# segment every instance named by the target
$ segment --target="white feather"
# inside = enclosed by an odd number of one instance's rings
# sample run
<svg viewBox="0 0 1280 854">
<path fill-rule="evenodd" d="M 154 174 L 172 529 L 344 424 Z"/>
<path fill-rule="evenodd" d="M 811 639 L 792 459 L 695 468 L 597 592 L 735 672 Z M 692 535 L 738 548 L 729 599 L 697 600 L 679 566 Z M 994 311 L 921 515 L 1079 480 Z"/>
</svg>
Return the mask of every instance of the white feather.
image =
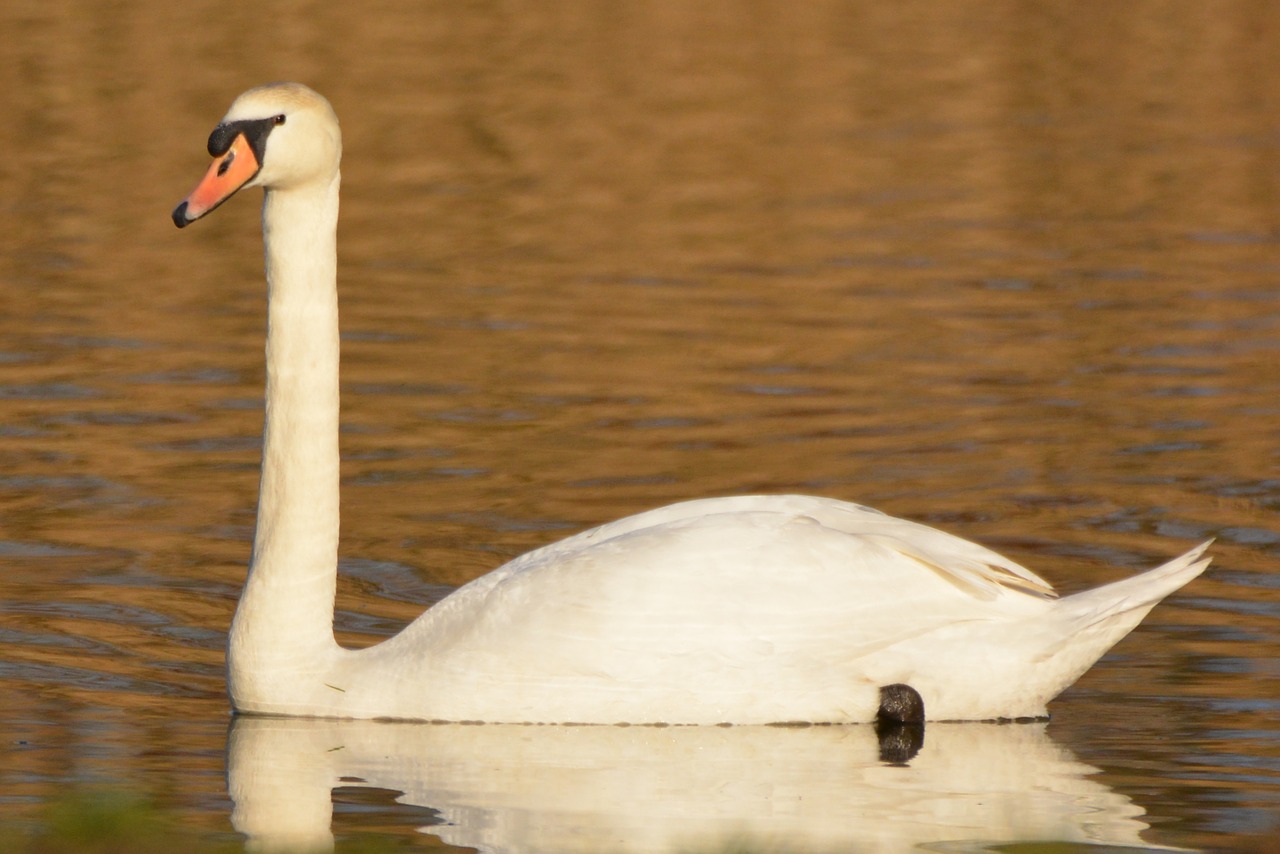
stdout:
<svg viewBox="0 0 1280 854">
<path fill-rule="evenodd" d="M 267 415 L 259 512 L 250 571 L 229 638 L 228 675 L 232 704 L 241 713 L 521 722 L 678 723 L 859 722 L 875 718 L 881 686 L 906 682 L 920 693 L 930 720 L 1034 717 L 1162 599 L 1205 569 L 1204 545 L 1150 573 L 1061 600 L 1041 577 L 988 549 L 928 527 L 837 500 L 799 496 L 745 496 L 684 502 L 613 522 L 529 553 L 461 588 L 385 643 L 358 652 L 340 649 L 332 636 L 338 528 L 338 329 L 335 276 L 340 137 L 333 111 L 321 96 L 297 84 L 278 84 L 245 92 L 223 120 L 269 126 L 261 170 L 247 183 L 265 187 L 264 221 L 269 289 Z M 174 215 L 180 225 L 191 218 L 185 203 Z M 212 208 L 208 186 L 199 212 Z"/>
</svg>

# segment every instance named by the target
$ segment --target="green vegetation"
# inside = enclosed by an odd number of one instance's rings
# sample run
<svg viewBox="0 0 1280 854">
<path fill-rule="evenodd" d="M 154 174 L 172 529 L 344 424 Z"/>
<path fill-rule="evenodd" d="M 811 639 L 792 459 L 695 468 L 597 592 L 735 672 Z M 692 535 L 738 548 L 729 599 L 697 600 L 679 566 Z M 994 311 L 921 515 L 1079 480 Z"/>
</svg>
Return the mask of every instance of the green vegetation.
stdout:
<svg viewBox="0 0 1280 854">
<path fill-rule="evenodd" d="M 175 817 L 140 797 L 122 792 L 89 790 L 75 793 L 46 806 L 29 829 L 16 828 L 11 824 L 0 830 L 0 850 L 17 854 L 157 854 L 180 851 L 186 854 L 218 854 L 243 851 L 243 845 L 233 840 L 217 843 L 202 839 L 195 833 L 182 827 Z"/>
<path fill-rule="evenodd" d="M 84 790 L 49 804 L 24 828 L 12 824 L 0 825 L 0 850 L 8 854 L 176 854 L 241 854 L 244 850 L 243 839 L 229 829 L 225 834 L 214 835 L 185 826 L 178 815 L 138 795 L 116 791 Z M 338 841 L 334 854 L 383 854 L 404 849 L 403 841 L 364 834 Z"/>
</svg>

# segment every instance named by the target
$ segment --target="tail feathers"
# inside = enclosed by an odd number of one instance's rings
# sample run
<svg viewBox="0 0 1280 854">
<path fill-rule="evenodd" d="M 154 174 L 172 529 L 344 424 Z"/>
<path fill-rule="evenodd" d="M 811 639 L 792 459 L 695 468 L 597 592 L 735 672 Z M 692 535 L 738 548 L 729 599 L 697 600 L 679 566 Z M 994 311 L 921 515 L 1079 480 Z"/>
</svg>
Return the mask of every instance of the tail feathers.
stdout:
<svg viewBox="0 0 1280 854">
<path fill-rule="evenodd" d="M 1059 613 L 1076 626 L 1076 631 L 1084 630 L 1096 624 L 1136 610 L 1132 624 L 1136 624 L 1157 603 L 1201 574 L 1209 566 L 1211 559 L 1204 554 L 1214 540 L 1209 540 L 1186 553 L 1158 567 L 1141 574 L 1067 597 L 1058 601 Z"/>
<path fill-rule="evenodd" d="M 1204 553 L 1212 541 L 1208 541 L 1187 553 L 1145 573 L 1063 598 L 1055 602 L 1051 618 L 1040 625 L 1047 643 L 1035 658 L 1042 665 L 1055 662 L 1049 669 L 1067 677 L 1058 691 L 1070 684 L 1135 627 L 1157 603 L 1202 573 L 1211 561 Z"/>
</svg>

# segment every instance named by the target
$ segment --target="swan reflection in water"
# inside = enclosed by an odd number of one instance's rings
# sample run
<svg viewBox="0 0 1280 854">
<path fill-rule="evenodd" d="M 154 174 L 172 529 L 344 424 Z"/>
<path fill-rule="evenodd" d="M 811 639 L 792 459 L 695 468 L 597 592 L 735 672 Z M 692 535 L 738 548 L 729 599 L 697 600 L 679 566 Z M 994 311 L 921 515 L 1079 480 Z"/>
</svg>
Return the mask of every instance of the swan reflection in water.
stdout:
<svg viewBox="0 0 1280 854">
<path fill-rule="evenodd" d="M 1043 724 L 929 724 L 918 753 L 891 734 L 886 749 L 870 725 L 802 727 L 655 727 L 466 725 L 237 717 L 229 733 L 228 769 L 233 825 L 249 838 L 250 850 L 331 850 L 332 789 L 358 786 L 399 791 L 398 802 L 438 810 L 441 823 L 420 828 L 446 842 L 487 852 L 646 852 L 717 851 L 737 842 L 772 851 L 898 851 L 928 843 L 998 843 L 1043 840 L 1151 847 L 1141 838 L 1143 809 L 1093 778 L 1099 772 L 1050 739 Z"/>
</svg>

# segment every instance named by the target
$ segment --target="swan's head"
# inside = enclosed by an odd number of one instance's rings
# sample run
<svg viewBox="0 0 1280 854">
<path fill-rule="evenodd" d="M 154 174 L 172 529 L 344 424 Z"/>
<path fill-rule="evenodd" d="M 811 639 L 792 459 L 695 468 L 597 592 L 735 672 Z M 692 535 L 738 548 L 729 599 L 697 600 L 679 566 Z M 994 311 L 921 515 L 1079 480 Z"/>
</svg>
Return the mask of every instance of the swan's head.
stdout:
<svg viewBox="0 0 1280 854">
<path fill-rule="evenodd" d="M 208 151 L 216 160 L 195 189 L 173 212 L 173 221 L 180 228 L 207 214 L 243 187 L 261 186 L 268 190 L 285 190 L 310 183 L 329 183 L 338 172 L 341 150 L 341 137 L 337 118 L 326 98 L 302 84 L 285 82 L 269 84 L 248 90 L 237 98 L 209 138 Z"/>
</svg>

